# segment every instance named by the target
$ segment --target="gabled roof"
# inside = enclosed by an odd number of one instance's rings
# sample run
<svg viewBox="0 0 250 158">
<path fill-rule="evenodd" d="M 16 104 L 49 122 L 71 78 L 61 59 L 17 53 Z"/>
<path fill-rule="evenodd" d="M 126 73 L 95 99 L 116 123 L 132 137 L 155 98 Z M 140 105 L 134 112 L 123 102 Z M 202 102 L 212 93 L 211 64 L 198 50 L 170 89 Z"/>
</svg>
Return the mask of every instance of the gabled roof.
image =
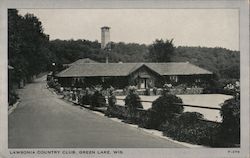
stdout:
<svg viewBox="0 0 250 158">
<path fill-rule="evenodd" d="M 146 63 L 146 67 L 147 66 L 151 69 L 155 71 L 161 75 L 186 75 L 203 74 L 211 74 L 213 73 L 209 71 L 192 64 L 188 62 L 171 62 L 167 63 Z"/>
<path fill-rule="evenodd" d="M 58 74 L 56 75 L 59 77 L 84 77 L 105 76 L 127 76 L 138 69 L 143 66 L 145 66 L 154 71 L 160 75 L 183 75 L 204 74 L 211 74 L 213 73 L 209 71 L 189 63 L 179 63 L 172 62 L 168 63 L 93 63 L 75 64 L 64 70 Z"/>
<path fill-rule="evenodd" d="M 135 67 L 136 67 L 137 63 L 121 63 L 123 64 L 115 63 L 89 63 L 87 64 L 81 64 L 73 65 L 59 73 L 57 76 L 62 77 L 71 77 L 84 76 L 88 77 L 99 76 L 125 76 L 129 75 L 131 70 Z"/>
</svg>

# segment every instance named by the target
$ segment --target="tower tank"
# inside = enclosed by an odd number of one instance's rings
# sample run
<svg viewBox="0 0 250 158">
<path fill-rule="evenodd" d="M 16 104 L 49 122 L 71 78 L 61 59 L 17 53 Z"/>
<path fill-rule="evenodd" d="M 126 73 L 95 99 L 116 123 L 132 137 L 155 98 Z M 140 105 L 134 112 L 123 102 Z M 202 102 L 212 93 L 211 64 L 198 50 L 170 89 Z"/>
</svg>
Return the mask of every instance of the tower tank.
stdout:
<svg viewBox="0 0 250 158">
<path fill-rule="evenodd" d="M 101 27 L 101 49 L 105 49 L 107 46 L 107 45 L 110 41 L 110 27 L 106 26 L 102 26 L 104 27 Z"/>
</svg>

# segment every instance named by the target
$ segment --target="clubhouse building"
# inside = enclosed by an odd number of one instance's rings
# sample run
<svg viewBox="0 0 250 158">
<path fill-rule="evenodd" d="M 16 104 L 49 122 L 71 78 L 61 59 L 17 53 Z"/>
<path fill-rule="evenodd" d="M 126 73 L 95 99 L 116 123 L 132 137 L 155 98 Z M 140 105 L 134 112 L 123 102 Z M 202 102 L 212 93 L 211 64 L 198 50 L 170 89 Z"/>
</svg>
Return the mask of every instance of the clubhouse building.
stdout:
<svg viewBox="0 0 250 158">
<path fill-rule="evenodd" d="M 179 62 L 157 63 L 99 63 L 90 59 L 86 58 L 84 59 L 80 59 L 73 63 L 68 65 L 68 68 L 67 68 L 56 75 L 60 84 L 64 87 L 75 87 L 80 88 L 93 87 L 97 85 L 102 85 L 105 89 L 111 86 L 117 89 L 123 89 L 130 85 L 134 85 L 139 89 L 143 89 L 157 87 L 162 87 L 166 83 L 170 83 L 177 86 L 183 84 L 190 86 L 196 86 L 201 87 L 204 85 L 209 83 L 213 77 L 213 73 L 209 71 L 192 64 L 188 62 Z"/>
</svg>

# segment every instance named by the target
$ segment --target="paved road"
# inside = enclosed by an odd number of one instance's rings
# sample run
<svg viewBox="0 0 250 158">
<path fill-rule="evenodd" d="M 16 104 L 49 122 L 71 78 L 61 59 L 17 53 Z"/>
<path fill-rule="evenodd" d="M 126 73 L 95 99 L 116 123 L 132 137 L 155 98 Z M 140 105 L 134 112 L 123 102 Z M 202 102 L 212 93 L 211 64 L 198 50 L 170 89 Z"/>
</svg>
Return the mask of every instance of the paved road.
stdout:
<svg viewBox="0 0 250 158">
<path fill-rule="evenodd" d="M 86 109 L 81 109 L 70 104 L 60 99 L 46 88 L 44 78 L 40 78 L 34 83 L 28 85 L 20 91 L 21 102 L 15 110 L 14 112 L 9 115 L 9 148 L 136 148 L 140 148 L 183 147 L 183 146 L 155 136 L 150 135 L 133 127 L 112 120 L 104 116 L 99 115 Z"/>
</svg>

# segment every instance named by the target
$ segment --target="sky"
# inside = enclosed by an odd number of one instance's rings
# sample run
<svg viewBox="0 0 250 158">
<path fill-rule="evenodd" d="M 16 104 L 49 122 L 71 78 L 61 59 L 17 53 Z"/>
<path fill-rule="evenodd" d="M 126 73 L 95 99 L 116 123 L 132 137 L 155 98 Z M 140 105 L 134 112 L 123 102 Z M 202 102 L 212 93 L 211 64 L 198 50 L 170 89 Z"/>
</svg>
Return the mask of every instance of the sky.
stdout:
<svg viewBox="0 0 250 158">
<path fill-rule="evenodd" d="M 38 17 L 42 24 L 46 34 L 50 35 L 50 40 L 57 39 L 67 40 L 70 39 L 84 39 L 93 41 L 96 40 L 101 41 L 101 26 L 107 26 L 111 27 L 110 32 L 111 41 L 116 42 L 151 44 L 157 39 L 174 39 L 174 46 L 193 46 L 216 47 L 221 47 L 233 50 L 239 50 L 239 13 L 237 9 L 19 9 L 19 14 L 23 15 L 27 13 L 31 13 Z"/>
</svg>

